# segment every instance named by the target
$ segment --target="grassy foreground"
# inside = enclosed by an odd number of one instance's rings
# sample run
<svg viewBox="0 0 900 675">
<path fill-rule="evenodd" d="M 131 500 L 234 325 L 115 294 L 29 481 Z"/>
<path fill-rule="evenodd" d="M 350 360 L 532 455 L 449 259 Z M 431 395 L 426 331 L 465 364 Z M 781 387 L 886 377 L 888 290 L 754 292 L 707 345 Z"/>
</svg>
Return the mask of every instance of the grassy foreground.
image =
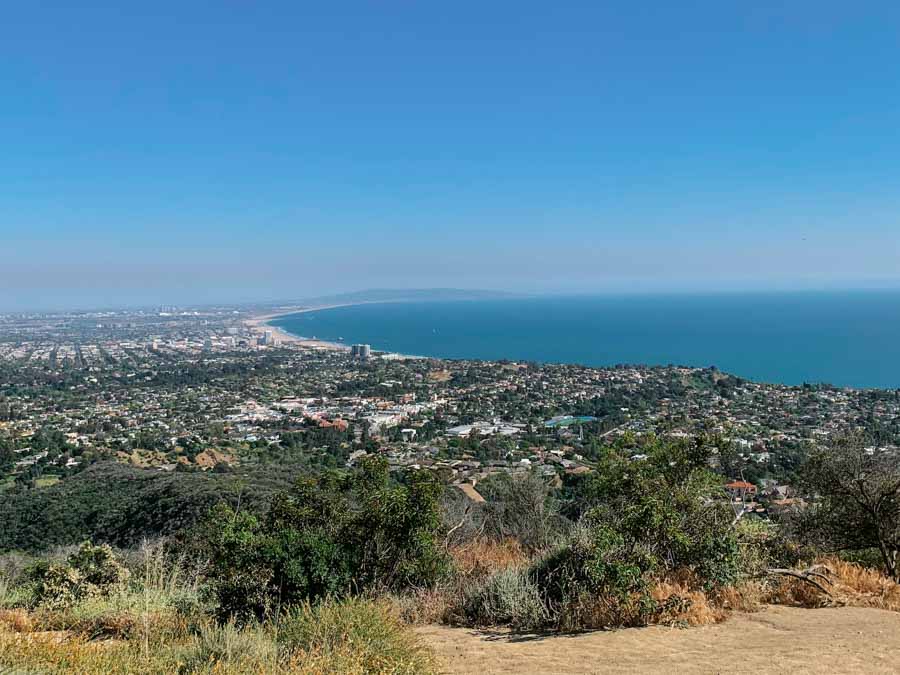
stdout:
<svg viewBox="0 0 900 675">
<path fill-rule="evenodd" d="M 340 601 L 326 600 L 314 605 L 305 603 L 292 608 L 276 620 L 239 626 L 232 622 L 216 622 L 203 601 L 199 583 L 166 560 L 160 549 L 143 552 L 127 582 L 109 593 L 84 597 L 75 602 L 35 604 L 28 596 L 34 589 L 0 580 L 0 672 L 71 673 L 216 673 L 225 674 L 262 673 L 430 673 L 436 671 L 434 657 L 400 618 L 396 606 L 384 599 L 348 598 Z"/>
<path fill-rule="evenodd" d="M 0 581 L 0 671 L 54 673 L 397 673 L 435 673 L 440 669 L 434 655 L 410 627 L 417 623 L 447 623 L 459 625 L 526 624 L 543 611 L 536 599 L 521 589 L 522 571 L 530 562 L 514 542 L 469 543 L 452 551 L 457 575 L 452 582 L 422 592 L 373 598 L 350 598 L 296 606 L 275 620 L 244 625 L 216 622 L 204 606 L 197 582 L 152 551 L 137 563 L 127 584 L 109 595 L 84 598 L 67 606 L 29 605 L 22 589 Z M 789 576 L 766 583 L 745 583 L 717 593 L 705 593 L 691 577 L 659 579 L 653 584 L 652 595 L 664 610 L 645 622 L 689 627 L 717 623 L 737 611 L 752 611 L 767 603 L 807 607 L 850 605 L 900 611 L 900 586 L 876 571 L 833 558 L 822 561 L 828 570 L 830 595 Z M 581 616 L 593 616 L 600 625 L 611 606 L 597 598 L 577 610 Z"/>
<path fill-rule="evenodd" d="M 165 616 L 152 612 L 137 615 L 104 613 L 98 606 L 93 617 L 49 616 L 18 610 L 5 610 L 0 617 L 0 666 L 36 672 L 67 673 L 264 673 L 435 673 L 434 659 L 385 602 L 348 600 L 298 608 L 277 625 L 269 624 L 238 627 L 233 624 L 217 625 L 208 621 L 193 627 L 176 615 Z M 80 623 L 77 630 L 53 630 L 56 621 Z M 92 637 L 91 630 L 104 632 Z"/>
</svg>

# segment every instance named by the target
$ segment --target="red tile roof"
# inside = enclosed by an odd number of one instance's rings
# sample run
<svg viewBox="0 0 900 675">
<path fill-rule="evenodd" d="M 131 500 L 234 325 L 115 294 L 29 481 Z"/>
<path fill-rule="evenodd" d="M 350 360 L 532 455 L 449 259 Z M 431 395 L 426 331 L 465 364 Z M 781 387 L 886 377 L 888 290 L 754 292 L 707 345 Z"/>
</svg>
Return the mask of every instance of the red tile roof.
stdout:
<svg viewBox="0 0 900 675">
<path fill-rule="evenodd" d="M 725 485 L 726 488 L 743 489 L 750 489 L 757 487 L 753 484 L 745 481 L 734 481 Z"/>
</svg>

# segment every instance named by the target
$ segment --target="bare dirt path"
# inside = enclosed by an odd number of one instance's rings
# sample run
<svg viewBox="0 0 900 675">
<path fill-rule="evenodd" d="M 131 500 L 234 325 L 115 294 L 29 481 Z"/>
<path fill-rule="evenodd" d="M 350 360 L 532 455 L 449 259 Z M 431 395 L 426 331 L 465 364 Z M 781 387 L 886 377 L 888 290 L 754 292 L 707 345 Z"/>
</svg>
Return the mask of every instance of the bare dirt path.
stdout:
<svg viewBox="0 0 900 675">
<path fill-rule="evenodd" d="M 752 614 L 737 614 L 721 625 L 684 629 L 657 627 L 588 633 L 570 636 L 522 636 L 437 626 L 424 627 L 418 632 L 436 652 L 448 673 L 504 674 L 645 673 L 731 673 L 735 672 L 796 673 L 900 673 L 900 614 L 883 610 L 844 607 L 813 610 L 773 606 Z"/>
</svg>

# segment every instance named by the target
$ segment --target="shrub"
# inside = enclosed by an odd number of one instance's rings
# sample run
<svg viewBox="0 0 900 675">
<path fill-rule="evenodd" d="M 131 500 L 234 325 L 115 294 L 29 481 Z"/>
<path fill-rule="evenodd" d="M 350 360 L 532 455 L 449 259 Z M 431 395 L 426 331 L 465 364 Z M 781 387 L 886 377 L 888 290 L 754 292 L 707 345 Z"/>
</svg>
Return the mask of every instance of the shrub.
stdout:
<svg viewBox="0 0 900 675">
<path fill-rule="evenodd" d="M 794 542 L 786 538 L 778 526 L 770 522 L 743 519 L 736 524 L 735 531 L 738 547 L 737 567 L 743 577 L 758 577 L 763 575 L 768 567 L 794 567 L 809 553 Z"/>
<path fill-rule="evenodd" d="M 878 447 L 876 440 L 858 434 L 835 439 L 829 447 L 818 448 L 811 453 L 803 469 L 803 481 L 809 493 L 821 495 L 804 514 L 801 520 L 801 529 L 806 539 L 828 551 L 841 551 L 878 549 L 885 574 L 900 582 L 900 459 L 897 452 Z"/>
<path fill-rule="evenodd" d="M 552 496 L 546 481 L 533 472 L 519 476 L 504 474 L 495 474 L 479 484 L 479 489 L 487 500 L 483 507 L 484 534 L 489 538 L 497 540 L 516 539 L 529 554 L 545 550 L 562 540 L 572 524 L 560 514 L 558 501 Z"/>
<path fill-rule="evenodd" d="M 582 522 L 568 543 L 535 564 L 530 573 L 538 589 L 552 626 L 561 630 L 570 630 L 640 624 L 656 608 L 649 590 L 647 573 L 652 567 L 649 556 L 644 552 L 626 547 L 624 538 L 611 528 L 599 523 L 586 522 Z"/>
<path fill-rule="evenodd" d="M 648 447 L 646 460 L 633 461 L 611 449 L 598 463 L 598 470 L 581 484 L 576 499 L 583 516 L 568 542 L 540 560 L 530 571 L 553 626 L 563 630 L 646 624 L 666 610 L 651 593 L 651 581 L 678 572 L 686 572 L 702 582 L 703 590 L 709 591 L 729 585 L 741 576 L 738 540 L 731 526 L 733 514 L 716 499 L 721 491 L 718 478 L 707 470 L 708 451 L 698 444 L 677 443 Z"/>
<path fill-rule="evenodd" d="M 33 565 L 28 571 L 28 575 L 33 583 L 31 605 L 41 605 L 51 608 L 62 608 L 71 606 L 83 597 L 81 585 L 81 577 L 75 569 L 67 565 L 45 562 L 41 561 Z"/>
<path fill-rule="evenodd" d="M 182 671 L 187 673 L 212 672 L 230 673 L 235 672 L 275 672 L 279 670 L 280 655 L 278 646 L 270 632 L 257 625 L 238 627 L 233 621 L 223 624 L 206 624 L 201 627 L 189 648 Z"/>
<path fill-rule="evenodd" d="M 97 589 L 97 593 L 108 593 L 112 590 L 120 588 L 128 579 L 130 575 L 129 571 L 118 561 L 110 546 L 106 545 L 95 546 L 85 541 L 68 559 L 68 565 L 78 572 L 84 585 L 89 588 Z"/>
<path fill-rule="evenodd" d="M 106 596 L 122 588 L 129 577 L 129 571 L 117 561 L 111 548 L 107 545 L 95 546 L 86 541 L 71 555 L 64 564 L 41 561 L 35 563 L 27 570 L 26 575 L 32 584 L 32 604 L 56 608 L 68 607 L 86 598 Z"/>
<path fill-rule="evenodd" d="M 220 618 L 244 621 L 264 618 L 303 601 L 358 594 L 368 590 L 388 591 L 432 585 L 448 567 L 447 555 L 439 542 L 440 520 L 437 504 L 442 490 L 433 477 L 423 471 L 412 474 L 406 484 L 392 484 L 385 460 L 374 458 L 363 462 L 359 470 L 347 475 L 328 474 L 299 482 L 290 492 L 276 496 L 264 519 L 245 513 L 237 514 L 225 505 L 213 512 L 206 535 L 210 565 L 207 575 Z"/>
<path fill-rule="evenodd" d="M 297 607 L 281 621 L 277 638 L 283 649 L 287 651 L 289 660 L 305 672 L 418 674 L 437 672 L 433 656 L 410 630 L 405 627 L 387 603 L 356 599 L 348 599 L 343 601 L 326 600 L 316 605 L 306 603 Z"/>
<path fill-rule="evenodd" d="M 740 575 L 738 544 L 732 526 L 733 514 L 728 506 L 722 503 L 720 479 L 708 470 L 709 451 L 701 445 L 684 442 L 646 448 L 647 460 L 633 461 L 612 450 L 598 463 L 598 469 L 584 484 L 581 500 L 589 529 L 606 529 L 605 537 L 616 540 L 616 546 L 628 552 L 634 564 L 644 570 L 662 574 L 683 568 L 694 569 L 710 588 L 734 582 Z"/>
<path fill-rule="evenodd" d="M 548 616 L 536 586 L 525 570 L 512 568 L 497 572 L 477 582 L 464 590 L 459 605 L 450 610 L 453 622 L 469 625 L 484 626 L 508 625 L 518 630 L 528 630 L 539 629 L 547 624 Z"/>
</svg>

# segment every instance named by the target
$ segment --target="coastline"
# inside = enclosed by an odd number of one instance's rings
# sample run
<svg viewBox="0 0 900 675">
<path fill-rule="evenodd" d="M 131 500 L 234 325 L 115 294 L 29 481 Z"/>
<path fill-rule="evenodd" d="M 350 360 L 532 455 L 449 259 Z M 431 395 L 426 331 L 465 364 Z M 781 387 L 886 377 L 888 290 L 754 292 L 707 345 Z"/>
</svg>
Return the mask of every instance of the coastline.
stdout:
<svg viewBox="0 0 900 675">
<path fill-rule="evenodd" d="M 261 336 L 266 330 L 271 331 L 278 342 L 282 344 L 291 344 L 303 347 L 323 350 L 340 351 L 350 351 L 350 345 L 345 343 L 310 338 L 293 334 L 280 327 L 271 324 L 270 321 L 278 317 L 322 310 L 370 304 L 382 304 L 387 301 L 376 300 L 324 305 L 319 306 L 291 308 L 259 315 L 250 316 L 243 320 L 245 327 L 255 336 Z M 417 359 L 425 359 L 429 357 L 391 352 L 381 352 L 386 358 Z"/>
<path fill-rule="evenodd" d="M 298 308 L 299 302 L 256 307 L 243 314 L 258 328 L 282 316 L 298 311 L 297 320 L 283 323 L 277 334 L 290 343 L 340 349 L 354 342 L 369 342 L 381 353 L 425 356 L 438 359 L 497 360 L 507 359 L 557 364 L 578 364 L 601 368 L 619 364 L 716 366 L 722 371 L 751 381 L 799 387 L 806 383 L 827 383 L 838 388 L 897 390 L 900 386 L 897 334 L 900 329 L 900 317 L 896 313 L 900 297 L 895 294 L 863 294 L 823 293 L 814 297 L 787 293 L 749 296 L 733 299 L 717 296 L 586 297 L 566 296 L 529 299 L 508 304 L 423 302 L 412 312 L 385 300 L 383 309 L 362 307 L 320 314 L 316 321 L 298 314 L 326 307 L 363 304 L 352 299 L 324 299 Z M 872 325 L 872 330 L 847 333 L 837 316 L 852 317 L 854 323 Z M 307 340 L 314 333 L 333 342 Z M 746 316 L 757 317 L 751 331 Z M 346 337 L 346 345 L 335 344 L 339 335 Z"/>
<path fill-rule="evenodd" d="M 256 336 L 261 336 L 266 330 L 271 331 L 278 342 L 282 344 L 291 344 L 311 348 L 339 351 L 349 351 L 350 347 L 342 343 L 308 338 L 292 334 L 277 326 L 271 324 L 270 321 L 278 317 L 349 306 L 368 303 L 344 303 L 340 304 L 306 307 L 297 307 L 259 315 L 254 315 L 244 319 L 243 323 L 250 333 Z"/>
</svg>

